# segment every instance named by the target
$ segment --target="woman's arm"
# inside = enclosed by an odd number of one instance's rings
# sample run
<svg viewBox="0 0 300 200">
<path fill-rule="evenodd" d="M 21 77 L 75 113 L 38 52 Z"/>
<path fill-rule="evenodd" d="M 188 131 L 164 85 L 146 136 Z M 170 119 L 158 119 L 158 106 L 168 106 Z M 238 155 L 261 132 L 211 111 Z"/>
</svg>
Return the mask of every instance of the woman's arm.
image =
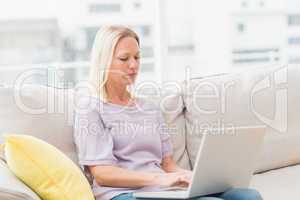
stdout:
<svg viewBox="0 0 300 200">
<path fill-rule="evenodd" d="M 167 173 L 173 172 L 184 173 L 188 173 L 186 174 L 191 175 L 192 171 L 183 169 L 184 168 L 180 168 L 176 163 L 172 157 L 173 156 L 167 156 L 163 158 L 162 161 L 161 165 L 164 171 L 168 172 Z"/>
<path fill-rule="evenodd" d="M 89 166 L 89 169 L 92 175 L 95 177 L 96 181 L 99 185 L 113 187 L 124 187 L 135 188 L 147 186 L 178 186 L 187 185 L 188 181 L 184 175 L 177 173 L 161 173 L 139 172 L 121 168 L 116 166 L 106 165 L 98 166 Z"/>
</svg>

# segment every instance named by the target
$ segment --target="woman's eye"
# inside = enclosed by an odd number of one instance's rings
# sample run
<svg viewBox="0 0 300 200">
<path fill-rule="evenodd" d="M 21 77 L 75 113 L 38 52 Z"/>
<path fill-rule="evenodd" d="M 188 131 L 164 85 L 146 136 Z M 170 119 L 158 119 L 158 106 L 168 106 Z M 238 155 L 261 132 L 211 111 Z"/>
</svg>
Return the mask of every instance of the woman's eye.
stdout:
<svg viewBox="0 0 300 200">
<path fill-rule="evenodd" d="M 127 61 L 129 59 L 127 58 L 118 58 L 122 61 Z"/>
<path fill-rule="evenodd" d="M 139 60 L 140 58 L 140 56 L 135 57 L 136 60 Z"/>
</svg>

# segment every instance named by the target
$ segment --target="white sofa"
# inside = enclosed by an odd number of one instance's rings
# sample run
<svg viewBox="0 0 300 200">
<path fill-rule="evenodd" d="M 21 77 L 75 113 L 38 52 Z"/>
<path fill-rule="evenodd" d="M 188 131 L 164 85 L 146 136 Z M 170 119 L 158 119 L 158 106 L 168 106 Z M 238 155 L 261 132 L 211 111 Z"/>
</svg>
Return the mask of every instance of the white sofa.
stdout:
<svg viewBox="0 0 300 200">
<path fill-rule="evenodd" d="M 196 134 L 207 128 L 214 128 L 222 126 L 246 126 L 264 124 L 268 126 L 264 146 L 257 163 L 256 172 L 252 179 L 250 187 L 257 189 L 262 195 L 265 200 L 300 199 L 300 135 L 299 131 L 300 109 L 300 92 L 300 68 L 295 66 L 280 68 L 272 67 L 259 69 L 237 74 L 231 74 L 193 79 L 180 84 L 180 90 L 175 91 L 162 89 L 160 95 L 153 94 L 153 90 L 144 90 L 143 95 L 149 96 L 161 107 L 167 122 L 174 130 L 172 137 L 174 148 L 175 158 L 179 165 L 186 168 L 192 168 L 199 143 L 201 139 L 201 134 Z M 77 162 L 76 154 L 72 134 L 73 110 L 76 103 L 74 96 L 79 93 L 73 90 L 57 89 L 31 85 L 20 88 L 0 88 L 0 133 L 16 133 L 33 135 L 54 145 L 60 149 L 75 162 Z M 0 176 L 5 178 L 0 180 L 0 200 L 31 199 L 39 199 L 31 190 L 10 173 L 4 161 L 0 161 Z M 4 140 L 0 137 L 0 143 Z"/>
</svg>

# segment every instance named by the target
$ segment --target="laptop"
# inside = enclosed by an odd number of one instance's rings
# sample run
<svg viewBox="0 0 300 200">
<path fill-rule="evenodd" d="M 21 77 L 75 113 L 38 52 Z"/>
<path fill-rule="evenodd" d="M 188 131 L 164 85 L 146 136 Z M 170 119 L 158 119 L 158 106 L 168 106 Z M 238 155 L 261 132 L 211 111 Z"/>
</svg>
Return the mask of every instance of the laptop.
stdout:
<svg viewBox="0 0 300 200">
<path fill-rule="evenodd" d="M 239 127 L 220 129 L 212 129 L 205 131 L 202 137 L 195 163 L 190 184 L 187 188 L 180 188 L 176 187 L 162 188 L 158 191 L 136 192 L 132 195 L 137 198 L 172 199 L 184 199 L 213 194 L 220 193 L 232 188 L 246 188 L 249 186 L 257 161 L 260 150 L 262 146 L 266 130 L 266 126 L 256 126 L 254 127 Z"/>
</svg>

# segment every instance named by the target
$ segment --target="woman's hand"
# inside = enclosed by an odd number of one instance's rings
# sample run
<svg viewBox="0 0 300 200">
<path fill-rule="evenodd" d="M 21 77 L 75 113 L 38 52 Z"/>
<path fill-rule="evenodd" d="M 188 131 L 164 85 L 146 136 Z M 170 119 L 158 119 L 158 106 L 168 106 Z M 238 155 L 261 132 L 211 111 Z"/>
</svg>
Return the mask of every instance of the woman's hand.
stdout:
<svg viewBox="0 0 300 200">
<path fill-rule="evenodd" d="M 173 159 L 172 156 L 167 156 L 163 158 L 162 163 L 162 168 L 169 174 L 179 174 L 180 177 L 184 177 L 184 180 L 187 180 L 189 185 L 192 178 L 192 172 L 191 170 L 187 170 L 179 167 Z M 187 183 L 182 184 L 185 186 L 186 184 Z"/>
<path fill-rule="evenodd" d="M 182 173 L 187 177 L 189 181 L 191 181 L 193 173 L 191 170 L 184 170 L 184 169 L 179 173 Z"/>
<path fill-rule="evenodd" d="M 167 187 L 177 186 L 180 187 L 188 187 L 188 186 L 190 183 L 190 177 L 187 173 L 181 172 L 177 173 L 178 172 L 174 173 L 165 173 L 159 174 L 155 177 L 154 184 L 158 186 Z"/>
</svg>

